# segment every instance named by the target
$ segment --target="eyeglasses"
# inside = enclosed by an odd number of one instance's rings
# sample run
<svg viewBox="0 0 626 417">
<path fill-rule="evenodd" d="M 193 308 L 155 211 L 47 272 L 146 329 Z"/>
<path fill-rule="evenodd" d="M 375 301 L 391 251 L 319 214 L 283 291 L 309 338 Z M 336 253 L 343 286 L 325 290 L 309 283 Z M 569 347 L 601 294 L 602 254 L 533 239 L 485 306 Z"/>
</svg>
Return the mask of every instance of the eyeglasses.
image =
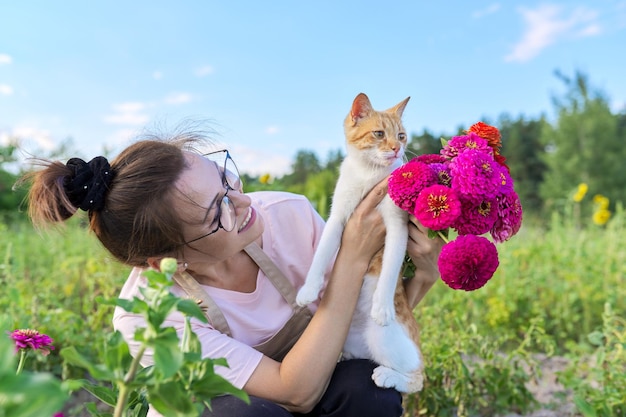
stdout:
<svg viewBox="0 0 626 417">
<path fill-rule="evenodd" d="M 226 191 L 222 197 L 215 200 L 215 205 L 217 209 L 216 215 L 211 223 L 217 226 L 210 232 L 186 242 L 183 244 L 188 244 L 204 238 L 215 233 L 221 228 L 229 233 L 234 229 L 236 222 L 236 214 L 234 204 L 228 196 L 228 192 L 232 190 L 242 192 L 243 186 L 237 166 L 229 154 L 228 150 L 221 150 L 202 155 L 207 159 L 214 162 L 221 177 L 223 187 Z M 211 210 L 213 204 L 207 209 Z"/>
</svg>

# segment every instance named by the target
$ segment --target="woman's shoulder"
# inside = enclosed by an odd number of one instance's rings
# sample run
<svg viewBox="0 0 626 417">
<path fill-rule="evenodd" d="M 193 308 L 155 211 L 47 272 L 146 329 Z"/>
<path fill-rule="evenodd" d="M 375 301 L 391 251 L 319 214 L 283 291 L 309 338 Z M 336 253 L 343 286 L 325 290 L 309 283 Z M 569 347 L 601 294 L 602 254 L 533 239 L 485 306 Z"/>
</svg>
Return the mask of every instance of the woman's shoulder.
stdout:
<svg viewBox="0 0 626 417">
<path fill-rule="evenodd" d="M 255 203 L 264 206 L 269 206 L 279 204 L 303 204 L 310 205 L 309 200 L 303 195 L 282 191 L 256 191 L 254 192 L 247 193 Z"/>
</svg>

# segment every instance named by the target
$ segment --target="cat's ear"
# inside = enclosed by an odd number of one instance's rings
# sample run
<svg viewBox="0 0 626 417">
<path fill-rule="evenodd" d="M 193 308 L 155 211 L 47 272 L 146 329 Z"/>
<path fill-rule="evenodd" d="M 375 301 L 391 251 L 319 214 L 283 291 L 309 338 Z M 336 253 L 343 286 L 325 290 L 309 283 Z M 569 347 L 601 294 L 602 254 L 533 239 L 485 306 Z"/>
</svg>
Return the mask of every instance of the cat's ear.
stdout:
<svg viewBox="0 0 626 417">
<path fill-rule="evenodd" d="M 395 106 L 387 110 L 387 112 L 391 113 L 395 113 L 400 117 L 402 117 L 403 112 L 410 98 L 411 97 L 407 97 L 406 99 L 399 103 Z"/>
<path fill-rule="evenodd" d="M 370 115 L 373 110 L 372 106 L 368 97 L 363 93 L 361 93 L 354 99 L 350 115 L 353 123 L 355 124 L 361 119 Z"/>
</svg>

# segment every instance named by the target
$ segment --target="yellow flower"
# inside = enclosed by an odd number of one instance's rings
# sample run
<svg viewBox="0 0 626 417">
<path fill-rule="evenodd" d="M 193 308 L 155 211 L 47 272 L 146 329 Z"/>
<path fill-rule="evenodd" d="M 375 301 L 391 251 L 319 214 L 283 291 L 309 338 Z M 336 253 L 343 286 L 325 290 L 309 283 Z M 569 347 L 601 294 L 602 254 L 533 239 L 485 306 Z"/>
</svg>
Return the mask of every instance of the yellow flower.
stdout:
<svg viewBox="0 0 626 417">
<path fill-rule="evenodd" d="M 265 174 L 261 176 L 260 175 L 259 182 L 262 184 L 267 184 L 271 182 L 271 178 L 270 174 Z"/>
<path fill-rule="evenodd" d="M 607 223 L 611 216 L 611 212 L 607 209 L 605 208 L 601 208 L 593 213 L 593 222 L 597 225 L 601 226 Z"/>
<path fill-rule="evenodd" d="M 585 196 L 588 190 L 588 185 L 585 183 L 580 183 L 576 192 L 573 198 L 574 202 L 581 202 L 582 200 Z"/>
<path fill-rule="evenodd" d="M 609 199 L 603 195 L 597 194 L 593 197 L 593 200 L 594 204 L 598 205 L 600 210 L 601 209 L 608 209 L 609 205 Z"/>
</svg>

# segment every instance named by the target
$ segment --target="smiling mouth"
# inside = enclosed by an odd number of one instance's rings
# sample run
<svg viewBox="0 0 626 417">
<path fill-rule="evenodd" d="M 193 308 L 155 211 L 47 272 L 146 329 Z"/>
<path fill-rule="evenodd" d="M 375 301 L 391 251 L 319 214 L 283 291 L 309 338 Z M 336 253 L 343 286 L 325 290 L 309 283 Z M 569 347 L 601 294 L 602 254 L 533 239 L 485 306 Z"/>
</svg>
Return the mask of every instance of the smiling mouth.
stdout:
<svg viewBox="0 0 626 417">
<path fill-rule="evenodd" d="M 250 220 L 252 217 L 252 209 L 250 208 L 249 207 L 248 212 L 246 217 L 244 220 L 238 230 L 239 231 L 243 230 L 248 224 Z"/>
</svg>

